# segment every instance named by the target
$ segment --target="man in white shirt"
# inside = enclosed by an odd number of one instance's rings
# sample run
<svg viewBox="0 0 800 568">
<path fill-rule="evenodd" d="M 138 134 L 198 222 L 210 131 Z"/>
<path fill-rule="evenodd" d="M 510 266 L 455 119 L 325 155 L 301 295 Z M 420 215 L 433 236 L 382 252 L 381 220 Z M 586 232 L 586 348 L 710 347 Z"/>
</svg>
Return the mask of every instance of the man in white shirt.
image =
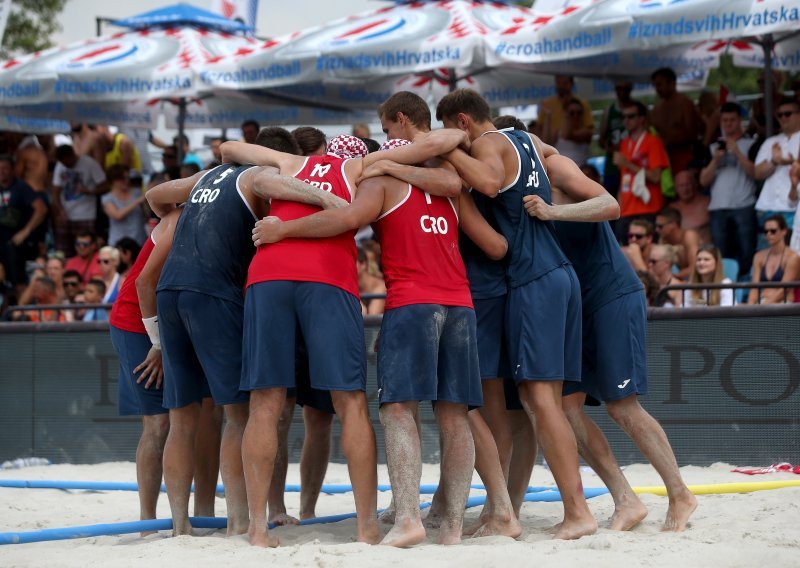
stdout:
<svg viewBox="0 0 800 568">
<path fill-rule="evenodd" d="M 763 189 L 755 207 L 761 228 L 765 219 L 774 214 L 782 214 L 790 227 L 794 225 L 796 203 L 789 201 L 789 192 L 791 188 L 790 167 L 800 153 L 800 102 L 790 98 L 783 98 L 780 103 L 776 114 L 781 126 L 781 133 L 766 139 L 760 149 L 755 162 L 755 179 L 764 181 Z"/>
<path fill-rule="evenodd" d="M 53 198 L 51 206 L 53 212 L 56 247 L 68 256 L 75 255 L 74 243 L 76 236 L 82 231 L 94 232 L 97 208 L 97 196 L 107 193 L 109 185 L 102 167 L 92 158 L 87 155 L 78 156 L 72 146 L 62 145 L 56 149 L 56 163 L 53 176 Z"/>
</svg>

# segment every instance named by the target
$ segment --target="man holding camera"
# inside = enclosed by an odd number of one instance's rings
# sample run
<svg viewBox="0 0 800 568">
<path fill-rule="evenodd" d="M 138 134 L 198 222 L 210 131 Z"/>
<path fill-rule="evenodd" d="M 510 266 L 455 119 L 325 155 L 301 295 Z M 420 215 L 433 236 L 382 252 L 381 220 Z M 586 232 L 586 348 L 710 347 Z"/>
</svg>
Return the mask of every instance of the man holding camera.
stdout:
<svg viewBox="0 0 800 568">
<path fill-rule="evenodd" d="M 710 187 L 711 199 L 709 206 L 712 240 L 720 249 L 724 258 L 736 258 L 739 264 L 740 274 L 745 275 L 749 273 L 755 251 L 757 223 L 754 207 L 756 199 L 756 185 L 754 179 L 755 164 L 747 157 L 754 140 L 743 135 L 741 108 L 738 104 L 730 102 L 722 105 L 720 112 L 720 126 L 722 137 L 710 146 L 711 161 L 700 173 L 700 183 L 705 187 Z"/>
</svg>

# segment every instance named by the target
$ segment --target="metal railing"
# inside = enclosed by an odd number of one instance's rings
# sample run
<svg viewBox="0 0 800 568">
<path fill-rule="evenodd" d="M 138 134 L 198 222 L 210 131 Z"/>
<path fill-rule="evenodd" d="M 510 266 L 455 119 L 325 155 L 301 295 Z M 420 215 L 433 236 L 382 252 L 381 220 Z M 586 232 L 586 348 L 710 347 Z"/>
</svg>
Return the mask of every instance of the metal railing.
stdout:
<svg viewBox="0 0 800 568">
<path fill-rule="evenodd" d="M 696 290 L 705 291 L 706 306 L 712 290 L 731 289 L 735 291 L 740 290 L 749 290 L 753 289 L 757 290 L 757 304 L 761 304 L 763 290 L 782 289 L 784 298 L 782 303 L 793 303 L 794 290 L 800 288 L 800 281 L 790 281 L 786 282 L 772 282 L 700 283 L 688 283 L 669 285 L 661 288 L 656 298 L 656 306 L 662 306 L 669 298 L 668 293 L 672 291 L 681 291 L 682 306 L 686 304 L 686 293 Z M 733 299 L 734 305 L 744 303 L 742 302 L 737 302 L 737 294 L 733 293 Z M 698 307 L 705 307 L 700 305 L 698 303 Z"/>
</svg>

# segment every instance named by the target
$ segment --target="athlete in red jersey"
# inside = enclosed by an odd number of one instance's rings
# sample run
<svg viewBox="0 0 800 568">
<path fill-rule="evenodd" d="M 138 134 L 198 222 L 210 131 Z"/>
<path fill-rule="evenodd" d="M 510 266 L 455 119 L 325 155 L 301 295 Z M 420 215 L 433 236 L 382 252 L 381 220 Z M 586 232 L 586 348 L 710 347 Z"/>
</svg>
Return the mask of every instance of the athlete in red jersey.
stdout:
<svg viewBox="0 0 800 568">
<path fill-rule="evenodd" d="M 460 542 L 464 507 L 474 462 L 474 451 L 467 418 L 467 407 L 480 405 L 481 398 L 475 338 L 475 319 L 467 280 L 457 243 L 459 209 L 464 231 L 493 257 L 501 258 L 508 245 L 481 217 L 469 195 L 455 203 L 444 197 L 435 197 L 397 179 L 383 176 L 369 179 L 361 183 L 350 207 L 289 221 L 271 217 L 258 223 L 254 235 L 257 244 L 277 242 L 285 238 L 307 237 L 322 238 L 351 231 L 372 221 L 382 243 L 383 262 L 387 284 L 387 310 L 382 324 L 379 363 L 381 414 L 387 437 L 387 456 L 397 512 L 395 526 L 383 540 L 384 545 L 407 546 L 420 542 L 426 536 L 419 514 L 419 484 L 420 448 L 414 416 L 419 400 L 437 400 L 436 415 L 444 436 L 442 469 L 445 480 L 447 509 L 440 533 L 440 543 L 449 544 Z M 415 179 L 429 178 L 437 183 L 460 185 L 460 179 L 451 171 L 426 169 L 415 173 Z"/>
<path fill-rule="evenodd" d="M 269 537 L 266 519 L 266 504 L 274 462 L 277 434 L 277 422 L 285 396 L 285 389 L 294 385 L 294 331 L 299 323 L 309 353 L 312 387 L 331 391 L 333 403 L 343 425 L 342 446 L 348 461 L 358 516 L 358 541 L 375 543 L 381 539 L 375 516 L 377 476 L 376 449 L 365 396 L 365 357 L 355 264 L 356 259 L 354 245 L 343 238 L 337 242 L 337 251 L 318 249 L 317 253 L 305 246 L 301 248 L 303 256 L 297 258 L 297 249 L 278 247 L 272 252 L 257 254 L 249 279 L 245 310 L 245 338 L 242 389 L 251 391 L 250 416 L 245 434 L 243 450 L 251 517 L 250 543 L 261 546 L 276 546 L 277 540 Z M 380 152 L 361 159 L 341 160 L 337 158 L 309 159 L 237 142 L 227 142 L 222 146 L 223 160 L 274 166 L 280 169 L 283 185 L 310 187 L 295 176 L 309 165 L 308 178 L 315 186 L 332 192 L 354 187 L 365 166 L 380 159 Z M 459 132 L 443 131 L 409 147 L 394 150 L 390 157 L 400 162 L 415 163 L 450 150 L 465 141 Z M 279 273 L 269 266 L 261 265 L 261 259 L 271 255 L 283 272 Z M 321 274 L 313 266 L 321 262 L 332 271 Z M 338 259 L 336 266 L 328 265 L 327 253 Z M 276 205 L 279 211 L 284 207 L 273 200 L 273 212 Z"/>
</svg>

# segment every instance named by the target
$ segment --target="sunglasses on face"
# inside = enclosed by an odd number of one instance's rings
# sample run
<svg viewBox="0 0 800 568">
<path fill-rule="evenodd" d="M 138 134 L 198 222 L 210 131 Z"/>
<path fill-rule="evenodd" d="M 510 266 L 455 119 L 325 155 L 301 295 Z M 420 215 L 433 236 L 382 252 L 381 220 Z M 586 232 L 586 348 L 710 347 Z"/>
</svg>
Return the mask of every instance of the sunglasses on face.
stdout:
<svg viewBox="0 0 800 568">
<path fill-rule="evenodd" d="M 795 115 L 795 111 L 784 111 L 782 112 L 777 112 L 776 115 L 779 118 L 786 118 L 791 117 L 794 113 Z"/>
<path fill-rule="evenodd" d="M 645 238 L 647 236 L 646 234 L 628 233 L 627 236 L 629 240 L 636 240 Z"/>
<path fill-rule="evenodd" d="M 93 243 L 90 241 L 84 241 L 76 240 L 75 242 L 75 246 L 81 248 L 90 246 Z"/>
<path fill-rule="evenodd" d="M 778 233 L 779 229 L 773 229 L 764 229 L 764 234 L 769 235 L 773 235 Z"/>
<path fill-rule="evenodd" d="M 652 266 L 653 265 L 658 264 L 656 263 L 660 262 L 660 259 L 654 259 L 650 258 L 651 259 L 648 259 L 647 263 Z"/>
<path fill-rule="evenodd" d="M 102 264 L 110 264 L 114 261 L 111 259 L 99 259 L 99 262 Z"/>
<path fill-rule="evenodd" d="M 63 284 L 64 287 L 77 287 L 81 284 L 79 282 L 75 281 L 64 281 Z"/>
</svg>

